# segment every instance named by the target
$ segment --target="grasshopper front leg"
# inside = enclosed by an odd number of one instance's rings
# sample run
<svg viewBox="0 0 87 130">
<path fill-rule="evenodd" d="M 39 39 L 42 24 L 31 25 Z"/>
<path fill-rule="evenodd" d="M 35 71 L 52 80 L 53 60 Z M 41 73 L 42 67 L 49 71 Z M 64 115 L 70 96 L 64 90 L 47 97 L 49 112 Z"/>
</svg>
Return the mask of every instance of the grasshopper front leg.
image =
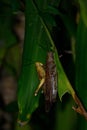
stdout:
<svg viewBox="0 0 87 130">
<path fill-rule="evenodd" d="M 46 74 L 42 63 L 38 62 L 36 62 L 36 66 L 37 72 L 38 73 L 40 82 L 36 90 L 34 95 L 37 96 L 38 92 L 45 82 L 45 78 Z"/>
</svg>

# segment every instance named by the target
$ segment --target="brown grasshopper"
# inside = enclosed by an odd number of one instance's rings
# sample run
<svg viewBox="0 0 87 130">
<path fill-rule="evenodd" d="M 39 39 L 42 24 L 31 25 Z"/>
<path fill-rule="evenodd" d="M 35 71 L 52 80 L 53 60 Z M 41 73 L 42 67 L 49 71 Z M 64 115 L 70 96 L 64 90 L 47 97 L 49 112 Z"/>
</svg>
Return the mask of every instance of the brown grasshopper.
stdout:
<svg viewBox="0 0 87 130">
<path fill-rule="evenodd" d="M 45 68 L 44 68 L 42 63 L 38 62 L 36 62 L 36 67 L 39 77 L 40 81 L 40 85 L 39 83 L 38 87 L 35 92 L 35 96 L 36 96 L 40 88 L 42 87 L 43 92 L 45 97 L 45 108 L 47 112 L 49 111 L 51 106 L 52 106 L 53 102 L 57 101 L 56 100 L 57 94 L 57 73 L 56 66 L 54 61 L 53 52 L 48 52 L 47 57 Z"/>
</svg>

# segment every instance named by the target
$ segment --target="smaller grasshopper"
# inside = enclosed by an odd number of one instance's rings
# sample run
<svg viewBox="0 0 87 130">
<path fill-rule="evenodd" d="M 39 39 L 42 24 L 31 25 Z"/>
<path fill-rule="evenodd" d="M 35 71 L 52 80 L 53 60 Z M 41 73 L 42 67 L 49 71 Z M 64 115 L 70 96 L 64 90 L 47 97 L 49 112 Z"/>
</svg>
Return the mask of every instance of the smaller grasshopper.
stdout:
<svg viewBox="0 0 87 130">
<path fill-rule="evenodd" d="M 39 76 L 40 82 L 35 92 L 35 95 L 36 97 L 38 92 L 45 82 L 45 80 L 46 74 L 42 63 L 38 62 L 36 62 L 36 66 L 37 72 Z"/>
<path fill-rule="evenodd" d="M 47 113 L 49 111 L 51 106 L 52 106 L 53 102 L 57 101 L 56 100 L 57 94 L 57 73 L 56 66 L 54 60 L 53 54 L 52 52 L 48 52 L 47 57 L 45 68 L 44 67 L 42 63 L 38 62 L 36 62 L 36 68 L 39 76 L 40 82 L 38 86 L 38 87 L 35 92 L 35 97 L 42 86 L 42 88 L 45 98 L 45 108 Z"/>
</svg>

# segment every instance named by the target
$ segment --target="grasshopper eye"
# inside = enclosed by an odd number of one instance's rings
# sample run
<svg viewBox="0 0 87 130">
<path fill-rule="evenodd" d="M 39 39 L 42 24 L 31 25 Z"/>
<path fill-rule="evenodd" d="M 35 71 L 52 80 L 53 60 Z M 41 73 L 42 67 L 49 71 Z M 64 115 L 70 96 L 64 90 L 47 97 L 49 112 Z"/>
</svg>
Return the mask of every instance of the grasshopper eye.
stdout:
<svg viewBox="0 0 87 130">
<path fill-rule="evenodd" d="M 35 65 L 38 66 L 39 64 L 39 62 L 36 62 Z"/>
</svg>

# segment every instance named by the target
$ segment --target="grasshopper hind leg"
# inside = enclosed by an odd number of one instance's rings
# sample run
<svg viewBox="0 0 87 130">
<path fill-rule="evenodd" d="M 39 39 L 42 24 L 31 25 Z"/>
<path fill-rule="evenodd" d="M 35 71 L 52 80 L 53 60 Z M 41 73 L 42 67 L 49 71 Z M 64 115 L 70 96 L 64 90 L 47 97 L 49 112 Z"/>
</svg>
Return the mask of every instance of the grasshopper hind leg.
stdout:
<svg viewBox="0 0 87 130">
<path fill-rule="evenodd" d="M 40 82 L 40 83 L 37 89 L 36 90 L 34 95 L 37 96 L 38 93 L 41 88 L 42 88 L 45 81 L 45 79 L 42 79 Z"/>
</svg>

